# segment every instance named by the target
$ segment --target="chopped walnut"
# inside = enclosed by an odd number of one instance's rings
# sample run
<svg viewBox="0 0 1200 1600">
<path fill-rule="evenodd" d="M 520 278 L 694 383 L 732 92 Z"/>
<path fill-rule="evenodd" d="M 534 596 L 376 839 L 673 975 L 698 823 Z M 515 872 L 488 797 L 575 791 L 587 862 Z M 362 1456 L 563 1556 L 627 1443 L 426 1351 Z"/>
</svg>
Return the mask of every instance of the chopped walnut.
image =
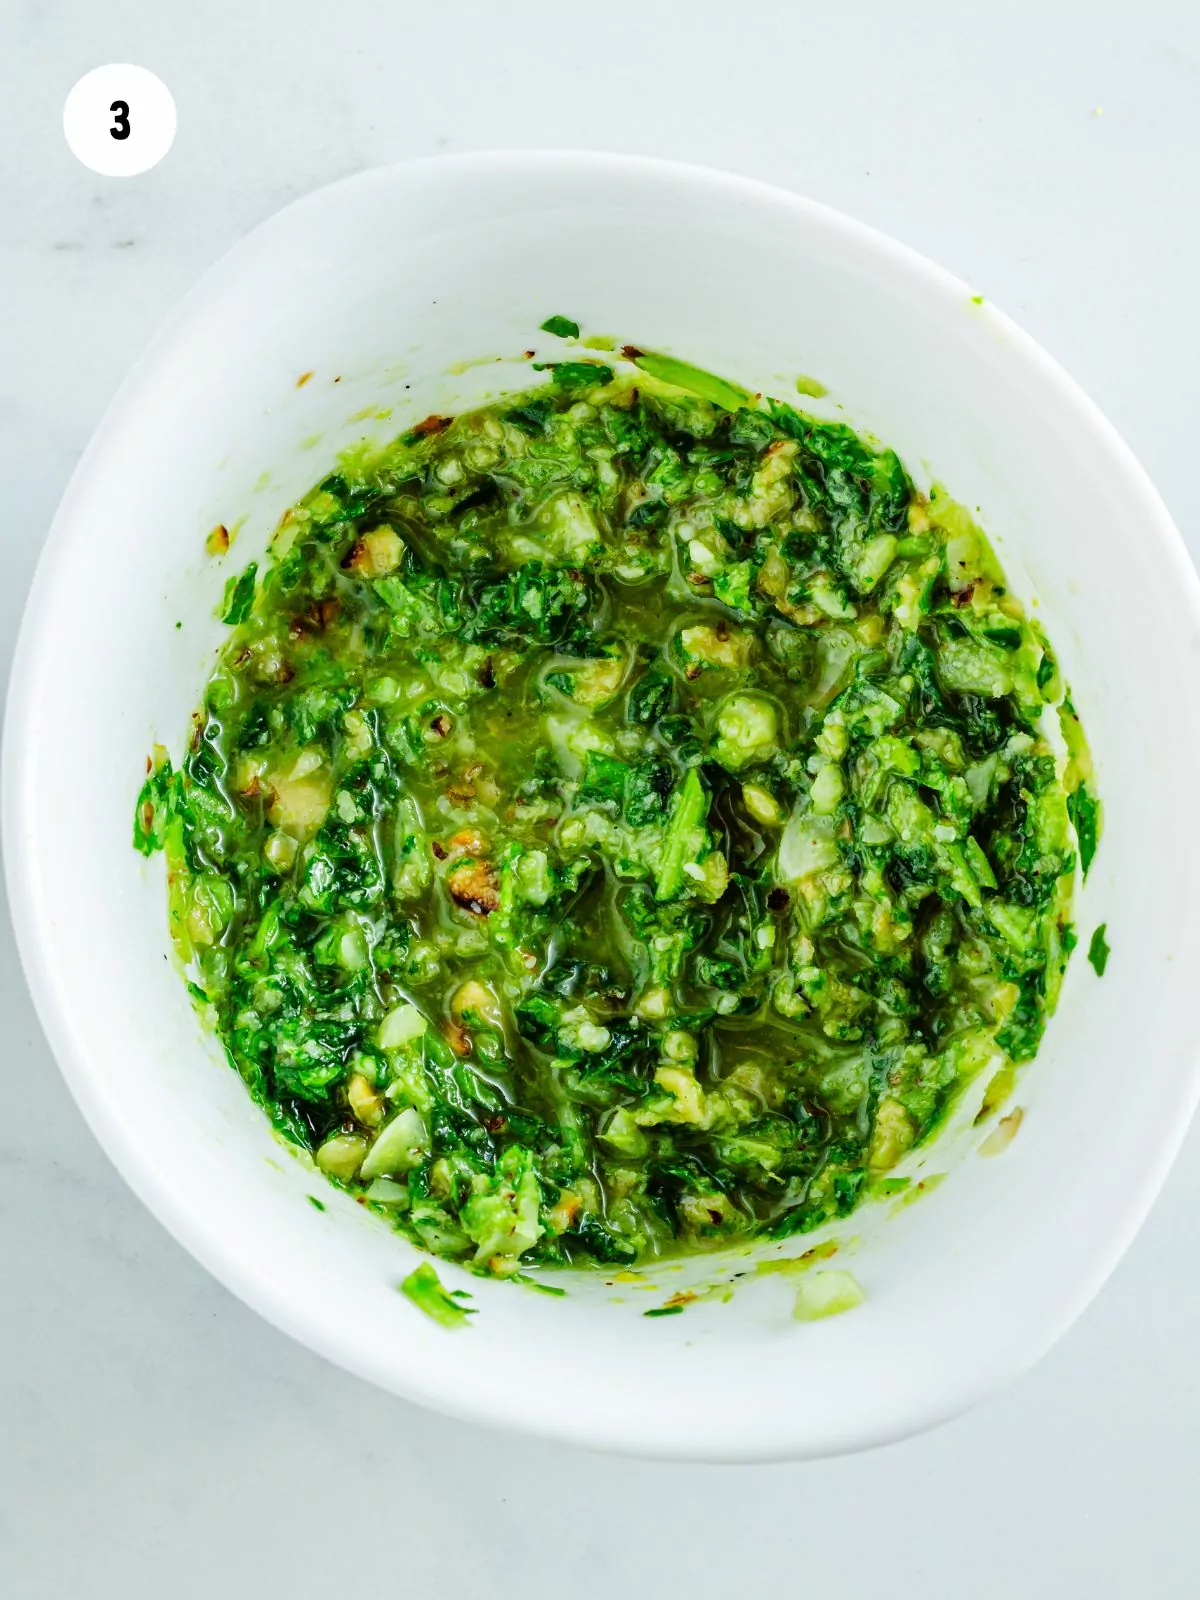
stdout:
<svg viewBox="0 0 1200 1600">
<path fill-rule="evenodd" d="M 389 525 L 383 524 L 361 536 L 343 562 L 344 569 L 363 579 L 376 579 L 392 573 L 400 566 L 404 552 L 404 546 L 398 534 Z"/>
<path fill-rule="evenodd" d="M 457 904 L 477 916 L 488 916 L 499 907 L 499 879 L 495 867 L 485 859 L 470 858 L 461 861 L 447 874 L 446 883 L 449 894 Z"/>
</svg>

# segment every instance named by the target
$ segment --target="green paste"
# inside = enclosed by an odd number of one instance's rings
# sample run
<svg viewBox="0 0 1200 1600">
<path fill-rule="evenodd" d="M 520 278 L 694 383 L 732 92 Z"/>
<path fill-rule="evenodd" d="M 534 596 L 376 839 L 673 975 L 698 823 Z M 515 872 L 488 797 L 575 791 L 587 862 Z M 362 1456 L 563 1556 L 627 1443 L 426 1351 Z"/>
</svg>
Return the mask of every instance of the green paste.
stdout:
<svg viewBox="0 0 1200 1600">
<path fill-rule="evenodd" d="M 266 562 L 230 581 L 223 615 L 232 628 L 177 769 L 159 752 L 136 807 L 135 842 L 167 852 L 170 922 L 197 1002 L 255 1100 L 332 1181 L 364 1199 L 430 1252 L 497 1274 L 568 1263 L 632 1264 L 660 1254 L 803 1232 L 851 1212 L 940 1121 L 966 1082 L 1035 1055 L 1075 939 L 1069 915 L 1078 855 L 1095 849 L 1098 814 L 1075 712 L 1064 705 L 1071 760 L 1055 760 L 1042 720 L 1064 691 L 1048 642 L 1011 594 L 982 534 L 954 502 L 917 493 L 896 454 L 676 360 L 626 348 L 623 375 L 588 359 L 547 366 L 541 386 L 464 415 L 427 418 L 386 449 L 352 456 L 284 516 Z"/>
</svg>

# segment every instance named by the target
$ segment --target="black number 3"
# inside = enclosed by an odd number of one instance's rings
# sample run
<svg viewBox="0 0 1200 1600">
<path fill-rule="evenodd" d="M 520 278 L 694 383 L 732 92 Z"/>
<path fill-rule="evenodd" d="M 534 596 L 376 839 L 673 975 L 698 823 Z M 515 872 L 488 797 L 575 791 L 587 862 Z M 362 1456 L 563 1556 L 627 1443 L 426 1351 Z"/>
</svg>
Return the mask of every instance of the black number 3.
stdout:
<svg viewBox="0 0 1200 1600">
<path fill-rule="evenodd" d="M 127 139 L 130 135 L 129 108 L 126 102 L 118 100 L 111 103 L 110 110 L 115 115 L 115 122 L 109 131 L 112 138 L 118 140 Z"/>
</svg>

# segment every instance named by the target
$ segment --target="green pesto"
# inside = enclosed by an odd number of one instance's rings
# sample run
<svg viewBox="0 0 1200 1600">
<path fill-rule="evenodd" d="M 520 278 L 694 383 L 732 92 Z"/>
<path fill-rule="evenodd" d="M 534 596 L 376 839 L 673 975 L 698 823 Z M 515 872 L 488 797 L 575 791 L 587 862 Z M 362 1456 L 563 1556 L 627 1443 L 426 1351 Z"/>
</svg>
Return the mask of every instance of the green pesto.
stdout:
<svg viewBox="0 0 1200 1600">
<path fill-rule="evenodd" d="M 350 457 L 283 518 L 268 561 L 231 582 L 223 612 L 232 629 L 177 770 L 160 750 L 136 806 L 135 845 L 168 856 L 168 915 L 197 1002 L 253 1096 L 320 1169 L 431 1252 L 496 1274 L 582 1262 L 628 1265 L 663 1254 L 808 1231 L 897 1186 L 890 1170 L 936 1128 L 967 1081 L 1034 1056 L 1074 941 L 1069 914 L 1077 857 L 1095 849 L 1096 821 L 1074 709 L 1061 714 L 1079 759 L 1056 760 L 1041 721 L 1063 690 L 1045 639 L 1012 597 L 982 533 L 946 495 L 919 496 L 894 453 L 676 360 L 626 348 L 624 376 L 596 362 L 553 363 L 542 386 L 457 418 L 428 417 L 387 448 Z"/>
</svg>

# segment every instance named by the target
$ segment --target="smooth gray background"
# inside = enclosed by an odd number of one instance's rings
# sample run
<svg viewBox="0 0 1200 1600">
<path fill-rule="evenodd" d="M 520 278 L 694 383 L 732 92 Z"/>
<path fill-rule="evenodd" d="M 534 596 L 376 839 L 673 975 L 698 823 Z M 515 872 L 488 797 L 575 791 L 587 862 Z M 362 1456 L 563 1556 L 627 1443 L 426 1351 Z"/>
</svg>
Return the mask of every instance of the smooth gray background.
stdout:
<svg viewBox="0 0 1200 1600">
<path fill-rule="evenodd" d="M 796 188 L 884 229 L 953 269 L 1019 319 L 1096 397 L 1156 478 L 1195 555 L 1198 551 L 1200 7 L 789 5 L 784 0 L 461 4 L 396 0 L 29 3 L 0 12 L 5 139 L 0 144 L 0 517 L 3 668 L 38 551 L 69 473 L 120 378 L 181 293 L 245 230 L 307 188 L 393 158 L 491 145 L 572 145 L 654 153 L 727 168 Z M 90 1136 L 60 1082 L 26 995 L 5 923 L 0 958 L 0 1035 L 9 1078 L 2 1130 L 9 1472 L 3 1588 L 17 1600 L 202 1600 L 359 1593 L 676 1596 L 713 1600 L 761 1592 L 839 1596 L 1181 1596 L 1197 1594 L 1200 1137 L 1194 1132 L 1145 1230 L 1097 1304 L 1033 1374 L 968 1417 L 926 1437 L 862 1457 L 792 1467 L 720 1469 L 629 1463 L 486 1433 L 416 1411 L 327 1366 L 257 1319 L 204 1274 L 131 1197 Z M 116 59 L 157 70 L 179 103 L 178 141 L 161 167 L 132 181 L 97 178 L 76 164 L 61 138 L 61 103 L 83 71 Z M 1129 1061 L 1130 1093 L 1153 1062 Z"/>
</svg>

